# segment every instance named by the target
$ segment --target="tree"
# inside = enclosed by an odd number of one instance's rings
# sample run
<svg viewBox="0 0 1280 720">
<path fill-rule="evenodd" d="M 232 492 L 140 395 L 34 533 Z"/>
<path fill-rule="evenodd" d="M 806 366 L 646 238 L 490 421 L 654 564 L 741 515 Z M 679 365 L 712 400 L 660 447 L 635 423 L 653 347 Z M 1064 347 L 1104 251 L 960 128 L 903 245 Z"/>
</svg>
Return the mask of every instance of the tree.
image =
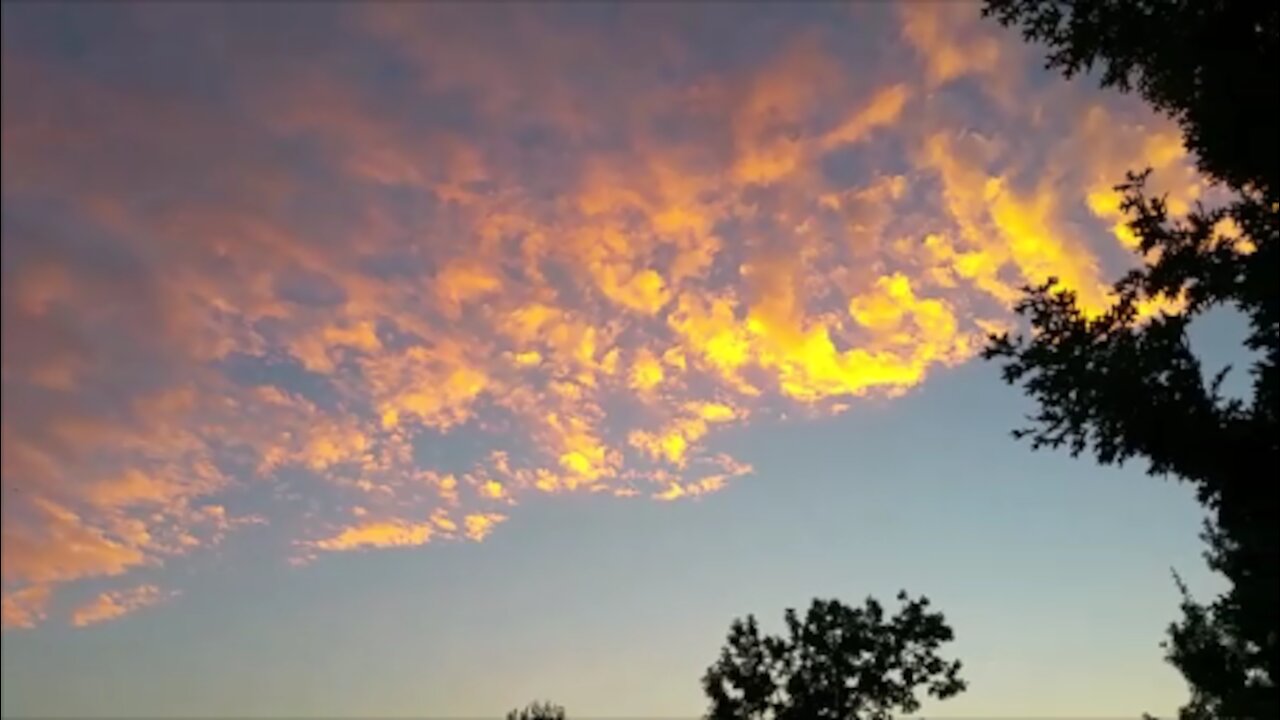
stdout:
<svg viewBox="0 0 1280 720">
<path fill-rule="evenodd" d="M 851 608 L 835 600 L 814 600 L 802 620 L 793 608 L 785 612 L 787 636 L 763 636 L 754 617 L 734 621 L 719 659 L 707 671 L 702 682 L 710 701 L 709 720 L 886 720 L 894 710 L 913 712 L 919 708 L 916 690 L 922 687 L 931 695 L 944 700 L 966 689 L 959 675 L 961 662 L 944 660 L 936 654 L 940 646 L 954 638 L 941 613 L 928 611 L 928 599 L 911 599 L 904 593 L 898 594 L 902 607 L 889 619 L 878 601 L 868 598 L 862 608 Z"/>
<path fill-rule="evenodd" d="M 1098 68 L 1102 86 L 1139 94 L 1155 108 L 1179 122 L 1188 148 L 1197 154 L 1202 172 L 1235 188 L 1251 186 L 1266 194 L 1276 193 L 1280 142 L 1275 131 L 1280 114 L 1275 73 L 1280 28 L 1280 5 L 1236 0 L 987 0 L 983 12 L 1005 25 L 1018 25 L 1027 40 L 1048 45 L 1047 67 L 1060 70 L 1068 77 Z"/>
<path fill-rule="evenodd" d="M 1192 698 L 1182 717 L 1275 718 L 1280 712 L 1276 689 L 1280 666 L 1280 580 L 1277 576 L 1280 502 L 1276 480 L 1280 457 L 1277 365 L 1280 361 L 1280 265 L 1277 249 L 1280 226 L 1280 154 L 1277 150 L 1280 88 L 1274 77 L 1280 33 L 1280 5 L 1217 0 L 988 0 L 983 13 L 1021 28 L 1026 39 L 1048 45 L 1048 65 L 1069 76 L 1098 67 L 1102 85 L 1136 93 L 1178 122 L 1202 172 L 1231 197 L 1218 208 L 1197 207 L 1184 218 L 1171 218 L 1163 199 L 1144 193 L 1145 172 L 1132 173 L 1120 188 L 1143 263 L 1115 284 L 1116 306 L 1099 318 L 1079 310 L 1075 296 L 1052 281 L 1030 289 L 1016 308 L 1033 329 L 1030 336 L 994 336 L 984 355 L 1004 361 L 1003 376 L 1011 385 L 1020 383 L 1039 406 L 1028 427 L 1014 433 L 1031 439 L 1033 447 L 1066 448 L 1075 456 L 1089 450 L 1103 465 L 1144 458 L 1151 474 L 1176 477 L 1193 484 L 1208 513 L 1205 532 L 1209 565 L 1229 579 L 1231 589 L 1208 605 L 1197 604 L 1183 588 L 1183 619 L 1171 627 L 1166 654 L 1192 687 Z M 1250 321 L 1245 346 L 1254 353 L 1252 398 L 1227 399 L 1220 391 L 1226 371 L 1206 380 L 1186 333 L 1192 320 L 1218 306 L 1234 307 Z M 1138 309 L 1154 300 L 1171 302 L 1181 309 L 1147 317 Z"/>
<path fill-rule="evenodd" d="M 555 705 L 549 702 L 534 702 L 521 709 L 509 711 L 506 716 L 506 720 L 566 720 L 566 710 L 561 706 Z"/>
</svg>

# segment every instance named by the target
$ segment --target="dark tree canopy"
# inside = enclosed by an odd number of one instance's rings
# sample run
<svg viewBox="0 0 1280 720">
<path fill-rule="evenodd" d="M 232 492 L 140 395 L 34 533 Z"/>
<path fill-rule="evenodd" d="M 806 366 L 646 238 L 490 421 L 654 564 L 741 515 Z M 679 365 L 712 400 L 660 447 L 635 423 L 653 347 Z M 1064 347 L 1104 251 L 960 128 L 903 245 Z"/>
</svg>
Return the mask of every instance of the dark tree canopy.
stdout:
<svg viewBox="0 0 1280 720">
<path fill-rule="evenodd" d="M 1039 407 L 1028 428 L 1015 432 L 1038 447 L 1065 447 L 1075 454 L 1088 452 L 1107 465 L 1141 457 L 1153 473 L 1192 482 L 1209 513 L 1205 534 L 1210 565 L 1230 580 L 1230 590 L 1208 605 L 1197 604 L 1184 591 L 1183 619 L 1169 630 L 1168 657 L 1192 686 L 1192 699 L 1183 717 L 1276 718 L 1280 605 L 1277 542 L 1280 537 L 1280 430 L 1277 426 L 1280 343 L 1280 259 L 1277 255 L 1280 208 L 1277 54 L 1280 4 L 1213 0 L 988 0 L 985 12 L 1049 48 L 1049 66 L 1070 74 L 1097 67 L 1103 84 L 1135 92 L 1178 121 L 1202 171 L 1232 197 L 1220 207 L 1197 208 L 1184 218 L 1171 218 L 1163 199 L 1144 194 L 1145 173 L 1132 174 L 1123 188 L 1130 225 L 1139 239 L 1143 264 L 1116 283 L 1117 306 L 1098 318 L 1081 312 L 1073 294 L 1052 282 L 1030 289 L 1016 309 L 1031 324 L 1031 335 L 994 337 L 985 356 L 1004 360 L 1004 379 L 1023 386 Z M 1252 396 L 1245 400 L 1228 399 L 1219 392 L 1224 375 L 1206 379 L 1188 338 L 1188 324 L 1210 308 L 1233 307 L 1250 321 L 1246 347 L 1254 352 Z M 1137 311 L 1145 301 L 1176 298 L 1181 308 L 1149 319 Z"/>
<path fill-rule="evenodd" d="M 555 705 L 549 702 L 534 702 L 522 709 L 509 711 L 506 716 L 506 720 L 566 720 L 566 710 L 561 706 Z"/>
<path fill-rule="evenodd" d="M 1017 25 L 1028 40 L 1048 45 L 1048 67 L 1061 70 L 1067 77 L 1097 68 L 1103 85 L 1136 93 L 1180 124 L 1188 148 L 1197 154 L 1202 171 L 1237 188 L 1252 186 L 1264 193 L 1276 193 L 1280 132 L 1280 105 L 1277 101 L 1277 40 L 1280 36 L 1280 4 L 1242 0 L 987 0 L 984 12 L 1005 25 Z"/>
<path fill-rule="evenodd" d="M 786 636 L 763 636 L 754 617 L 734 621 L 719 659 L 707 670 L 702 683 L 711 703 L 707 718 L 714 720 L 886 720 L 896 711 L 909 713 L 919 709 L 918 688 L 942 700 L 965 690 L 965 682 L 959 678 L 960 662 L 943 660 L 937 653 L 942 644 L 954 638 L 941 613 L 929 611 L 927 598 L 913 599 L 900 592 L 901 609 L 890 618 L 879 603 L 869 597 L 861 608 L 851 608 L 835 600 L 815 600 L 803 618 L 790 608 L 785 613 Z"/>
</svg>

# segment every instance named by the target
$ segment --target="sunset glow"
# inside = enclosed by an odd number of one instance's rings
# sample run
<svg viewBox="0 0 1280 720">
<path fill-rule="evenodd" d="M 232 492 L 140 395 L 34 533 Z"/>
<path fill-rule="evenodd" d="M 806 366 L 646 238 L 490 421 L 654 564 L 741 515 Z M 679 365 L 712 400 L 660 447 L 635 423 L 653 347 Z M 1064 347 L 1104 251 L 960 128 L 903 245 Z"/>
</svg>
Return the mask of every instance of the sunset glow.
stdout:
<svg viewBox="0 0 1280 720">
<path fill-rule="evenodd" d="M 32 627 L 47 618 L 46 603 L 72 584 L 103 578 L 127 589 L 138 570 L 175 565 L 253 524 L 287 528 L 280 561 L 313 562 L 319 553 L 483 539 L 531 493 L 589 492 L 676 501 L 728 489 L 752 467 L 706 447 L 713 434 L 801 413 L 856 412 L 860 397 L 906 393 L 939 368 L 971 361 L 987 332 L 1006 326 L 1018 287 L 1057 276 L 1094 308 L 1103 308 L 1128 228 L 1115 227 L 1116 248 L 1097 247 L 1095 227 L 1119 222 L 1113 184 L 1131 167 L 1156 166 L 1156 182 L 1183 208 L 1203 192 L 1172 127 L 1137 110 L 1111 107 L 1065 85 L 1025 86 L 1026 50 L 998 41 L 963 3 L 897 7 L 894 61 L 853 67 L 836 32 L 798 31 L 756 59 L 725 67 L 671 36 L 665 41 L 558 34 L 547 14 L 519 7 L 503 26 L 486 22 L 498 9 L 393 5 L 348 9 L 344 31 L 373 58 L 325 52 L 299 63 L 240 33 L 217 66 L 217 93 L 235 101 L 214 107 L 202 93 L 129 86 L 17 48 L 6 49 L 4 354 L 5 624 Z M 426 462 L 419 447 L 466 436 L 465 452 Z M 394 93 L 363 83 L 379 62 L 394 76 Z M 236 496 L 266 485 L 272 500 L 248 508 Z M 508 47 L 502 56 L 469 39 L 477 31 Z M 217 36 L 195 37 L 190 53 L 215 52 Z M 183 20 L 177 8 L 145 13 L 158 24 Z M 664 8 L 633 8 L 650 23 L 663 20 Z M 112 603 L 110 618 L 152 604 Z M 961 81 L 969 86 L 961 102 L 942 91 Z M 30 213 L 54 206 L 57 219 L 37 222 Z M 102 616 L 92 599 L 73 619 Z M 280 483 L 286 469 L 306 479 Z"/>
</svg>

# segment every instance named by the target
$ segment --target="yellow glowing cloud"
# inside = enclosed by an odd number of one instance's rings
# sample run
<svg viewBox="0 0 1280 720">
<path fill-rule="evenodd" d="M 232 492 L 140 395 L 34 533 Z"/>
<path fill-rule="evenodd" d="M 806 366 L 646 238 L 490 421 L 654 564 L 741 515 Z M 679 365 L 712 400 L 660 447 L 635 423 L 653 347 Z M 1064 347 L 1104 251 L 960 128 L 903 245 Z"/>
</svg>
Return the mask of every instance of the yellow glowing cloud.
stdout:
<svg viewBox="0 0 1280 720">
<path fill-rule="evenodd" d="M 656 460 L 663 460 L 679 467 L 684 467 L 690 447 L 707 434 L 710 424 L 728 422 L 740 417 L 745 412 L 725 404 L 712 402 L 690 402 L 683 407 L 684 416 L 676 419 L 654 432 L 640 430 L 631 432 L 627 441 L 634 447 Z"/>
<path fill-rule="evenodd" d="M 643 392 L 651 390 L 663 381 L 665 374 L 662 363 L 650 349 L 642 347 L 637 353 L 632 363 L 629 379 L 630 386 L 634 389 Z"/>
<path fill-rule="evenodd" d="M 411 523 L 399 520 L 368 522 L 345 528 L 334 536 L 312 542 L 311 546 L 324 551 L 342 551 L 369 548 L 409 547 L 427 544 L 436 530 L 431 523 Z"/>
<path fill-rule="evenodd" d="M 707 298 L 686 294 L 679 298 L 676 309 L 668 316 L 668 322 L 674 331 L 680 335 L 688 347 L 728 378 L 738 379 L 738 371 L 749 361 L 750 343 L 745 328 L 737 317 L 736 302 L 732 297 L 714 296 Z"/>
<path fill-rule="evenodd" d="M 982 155 L 991 153 L 980 138 L 969 136 L 962 139 L 968 146 L 960 146 L 944 133 L 930 135 L 917 158 L 922 166 L 936 172 L 943 185 L 943 196 L 960 231 L 959 236 L 967 247 L 959 251 L 943 237 L 933 236 L 927 244 L 933 259 L 1002 301 L 1009 302 L 1018 295 L 1018 287 L 1056 277 L 1078 293 L 1085 308 L 1096 312 L 1109 305 L 1108 290 L 1094 255 L 1083 246 L 1064 236 L 1057 219 L 1059 210 L 1056 192 L 1043 186 L 1028 195 L 1015 191 L 1004 177 L 988 175 L 982 167 Z M 1020 280 L 1006 280 L 1005 268 L 1017 270 Z"/>
<path fill-rule="evenodd" d="M 1204 183 L 1194 169 L 1193 163 L 1182 142 L 1180 132 L 1170 121 L 1156 119 L 1156 128 L 1127 123 L 1102 106 L 1094 104 L 1084 115 L 1072 144 L 1082 146 L 1085 165 L 1082 173 L 1087 184 L 1085 202 L 1091 214 L 1112 224 L 1112 232 L 1123 247 L 1132 250 L 1139 244 L 1121 208 L 1122 194 L 1114 188 L 1127 171 L 1150 168 L 1152 172 L 1147 185 L 1148 193 L 1165 197 L 1170 213 L 1176 216 L 1184 215 L 1204 193 Z"/>
<path fill-rule="evenodd" d="M 499 523 L 505 520 L 506 516 L 496 513 L 485 513 L 481 514 L 468 514 L 464 519 L 465 535 L 473 541 L 483 540 L 493 529 Z"/>
<path fill-rule="evenodd" d="M 530 367 L 539 365 L 542 361 L 542 355 L 537 351 L 523 351 L 513 355 L 513 359 L 516 364 L 522 367 Z"/>
<path fill-rule="evenodd" d="M 959 333 L 959 324 L 954 310 L 945 300 L 922 298 L 916 296 L 909 278 L 901 273 L 878 278 L 875 284 L 875 291 L 851 300 L 848 313 L 860 324 L 873 331 L 884 345 L 912 348 L 912 361 L 925 364 L 966 359 L 969 353 L 977 348 L 975 342 Z"/>
<path fill-rule="evenodd" d="M 657 473 L 653 479 L 664 487 L 651 495 L 655 500 L 669 501 L 697 497 L 722 490 L 730 479 L 753 472 L 751 466 L 738 462 L 725 455 L 719 455 L 712 458 L 712 462 L 720 471 L 685 482 L 669 473 Z"/>
<path fill-rule="evenodd" d="M 653 496 L 656 500 L 669 501 L 689 497 L 694 497 L 718 491 L 724 487 L 727 476 L 720 474 L 703 477 L 693 482 L 681 484 L 673 481 L 667 488 Z"/>
<path fill-rule="evenodd" d="M 588 421 L 582 417 L 552 413 L 544 419 L 556 446 L 560 449 L 558 460 L 561 467 L 569 473 L 560 483 L 570 491 L 581 484 L 590 485 L 600 479 L 613 474 L 616 470 L 620 460 L 618 453 L 604 444 L 590 428 Z"/>
</svg>

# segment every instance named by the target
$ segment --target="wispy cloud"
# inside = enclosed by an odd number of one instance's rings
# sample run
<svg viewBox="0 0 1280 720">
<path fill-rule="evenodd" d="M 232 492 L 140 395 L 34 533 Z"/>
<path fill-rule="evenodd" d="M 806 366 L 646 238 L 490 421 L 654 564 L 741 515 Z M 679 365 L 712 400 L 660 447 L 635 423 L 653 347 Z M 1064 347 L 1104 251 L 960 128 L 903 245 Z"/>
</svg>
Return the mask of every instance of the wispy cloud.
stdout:
<svg viewBox="0 0 1280 720">
<path fill-rule="evenodd" d="M 173 596 L 174 593 L 167 593 L 152 585 L 141 585 L 130 589 L 101 593 L 87 603 L 74 610 L 71 619 L 72 624 L 78 628 L 114 620 L 136 610 L 157 604 Z"/>
</svg>

